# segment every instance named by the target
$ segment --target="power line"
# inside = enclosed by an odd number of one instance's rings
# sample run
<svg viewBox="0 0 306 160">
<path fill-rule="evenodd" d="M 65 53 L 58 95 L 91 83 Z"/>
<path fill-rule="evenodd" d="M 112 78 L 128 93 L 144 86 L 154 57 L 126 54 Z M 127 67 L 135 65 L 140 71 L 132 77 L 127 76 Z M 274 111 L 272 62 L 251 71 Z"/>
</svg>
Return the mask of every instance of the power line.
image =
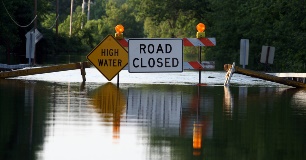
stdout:
<svg viewBox="0 0 306 160">
<path fill-rule="evenodd" d="M 51 27 L 50 27 L 46 29 L 51 29 L 55 26 L 57 19 L 58 21 L 59 16 L 58 14 L 57 16 Z"/>
<path fill-rule="evenodd" d="M 37 17 L 37 16 L 36 14 L 34 18 L 28 25 L 24 25 L 24 26 L 17 23 L 12 17 L 9 13 L 3 1 L 3 0 L 2 1 L 2 3 L 7 13 L 11 19 L 16 25 L 20 27 L 25 28 L 29 26 L 34 22 Z"/>
</svg>

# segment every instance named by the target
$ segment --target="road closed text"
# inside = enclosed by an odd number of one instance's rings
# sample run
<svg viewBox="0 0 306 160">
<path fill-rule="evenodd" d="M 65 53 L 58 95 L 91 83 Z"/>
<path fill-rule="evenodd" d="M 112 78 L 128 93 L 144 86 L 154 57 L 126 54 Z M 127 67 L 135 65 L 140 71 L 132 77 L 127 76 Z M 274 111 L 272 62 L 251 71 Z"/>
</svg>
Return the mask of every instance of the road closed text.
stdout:
<svg viewBox="0 0 306 160">
<path fill-rule="evenodd" d="M 129 72 L 135 73 L 148 72 L 183 72 L 183 44 L 182 39 L 129 39 Z"/>
<path fill-rule="evenodd" d="M 151 58 L 147 59 L 139 58 L 134 58 L 132 63 L 133 67 L 137 68 L 142 67 L 140 68 L 152 67 L 150 68 L 157 67 L 178 67 L 180 62 L 179 62 L 178 58 Z"/>
</svg>

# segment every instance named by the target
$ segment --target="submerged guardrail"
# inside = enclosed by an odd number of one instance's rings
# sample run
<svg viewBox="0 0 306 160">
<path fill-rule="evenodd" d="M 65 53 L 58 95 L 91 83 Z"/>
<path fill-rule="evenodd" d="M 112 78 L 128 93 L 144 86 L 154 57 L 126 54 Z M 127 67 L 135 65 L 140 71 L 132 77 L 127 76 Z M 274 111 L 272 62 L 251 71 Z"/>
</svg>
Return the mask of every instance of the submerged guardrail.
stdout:
<svg viewBox="0 0 306 160">
<path fill-rule="evenodd" d="M 83 80 L 83 82 L 87 80 L 86 79 L 85 74 L 86 76 L 85 68 L 90 68 L 92 64 L 90 62 L 86 61 L 87 62 L 82 62 L 66 64 L 56 65 L 52 66 L 36 67 L 25 67 L 21 69 L 12 70 L 8 71 L 4 71 L 0 72 L 0 79 L 11 78 L 13 77 L 24 76 L 39 74 L 55 72 L 71 70 L 78 69 L 80 69 Z M 215 68 L 215 62 L 213 61 L 203 61 L 200 63 L 196 61 L 192 61 L 188 62 L 184 62 L 183 67 L 184 70 L 203 70 L 201 71 L 208 70 L 214 70 Z M 124 70 L 128 70 L 128 65 L 122 69 Z"/>
<path fill-rule="evenodd" d="M 86 76 L 85 68 L 89 68 L 91 65 L 91 63 L 89 62 L 80 62 L 76 63 L 64 64 L 52 66 L 39 67 L 25 68 L 17 70 L 8 71 L 0 72 L 0 78 L 4 79 L 5 78 L 9 78 L 14 77 L 31 75 L 38 74 L 54 72 L 71 70 L 76 69 L 80 69 L 83 80 L 84 81 L 86 81 L 85 74 Z"/>
<path fill-rule="evenodd" d="M 296 81 L 287 79 L 283 77 L 279 77 L 268 74 L 247 69 L 244 69 L 237 66 L 236 67 L 234 62 L 233 65 L 229 64 L 225 64 L 224 66 L 224 70 L 227 71 L 226 75 L 226 79 L 224 85 L 227 86 L 228 86 L 233 73 L 237 73 L 249 76 L 266 80 L 282 84 L 298 88 L 306 88 L 306 84 Z"/>
</svg>

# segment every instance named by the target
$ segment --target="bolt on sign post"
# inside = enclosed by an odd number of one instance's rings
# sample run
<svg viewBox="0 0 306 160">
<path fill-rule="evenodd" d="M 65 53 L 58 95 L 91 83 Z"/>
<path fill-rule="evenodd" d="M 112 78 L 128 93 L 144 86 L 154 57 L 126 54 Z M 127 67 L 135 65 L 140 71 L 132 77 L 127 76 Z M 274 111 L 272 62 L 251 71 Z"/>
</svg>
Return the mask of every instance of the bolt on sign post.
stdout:
<svg viewBox="0 0 306 160">
<path fill-rule="evenodd" d="M 87 56 L 87 59 L 107 78 L 109 82 L 110 81 L 127 65 L 128 61 L 128 53 L 125 49 L 125 48 L 121 46 L 121 44 L 117 42 L 117 41 L 112 35 L 108 35 L 105 39 L 100 42 Z"/>
</svg>

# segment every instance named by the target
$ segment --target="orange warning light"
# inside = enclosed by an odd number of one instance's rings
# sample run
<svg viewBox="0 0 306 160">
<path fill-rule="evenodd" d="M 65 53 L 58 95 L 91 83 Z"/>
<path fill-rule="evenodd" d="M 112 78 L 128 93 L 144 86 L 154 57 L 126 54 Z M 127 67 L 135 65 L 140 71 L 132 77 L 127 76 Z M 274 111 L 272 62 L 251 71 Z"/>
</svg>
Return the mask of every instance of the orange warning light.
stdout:
<svg viewBox="0 0 306 160">
<path fill-rule="evenodd" d="M 199 23 L 196 27 L 197 31 L 198 31 L 196 35 L 197 38 L 204 38 L 205 36 L 205 31 L 204 33 L 205 29 L 205 25 L 203 23 Z"/>
<path fill-rule="evenodd" d="M 123 25 L 120 24 L 115 27 L 116 33 L 123 33 L 124 32 L 124 28 Z"/>
<path fill-rule="evenodd" d="M 204 32 L 205 30 L 205 25 L 203 23 L 199 23 L 196 27 L 197 31 L 200 32 Z"/>
<path fill-rule="evenodd" d="M 124 29 L 123 25 L 120 24 L 115 27 L 116 33 L 115 34 L 115 38 L 121 40 L 119 39 L 123 39 L 123 35 Z"/>
</svg>

